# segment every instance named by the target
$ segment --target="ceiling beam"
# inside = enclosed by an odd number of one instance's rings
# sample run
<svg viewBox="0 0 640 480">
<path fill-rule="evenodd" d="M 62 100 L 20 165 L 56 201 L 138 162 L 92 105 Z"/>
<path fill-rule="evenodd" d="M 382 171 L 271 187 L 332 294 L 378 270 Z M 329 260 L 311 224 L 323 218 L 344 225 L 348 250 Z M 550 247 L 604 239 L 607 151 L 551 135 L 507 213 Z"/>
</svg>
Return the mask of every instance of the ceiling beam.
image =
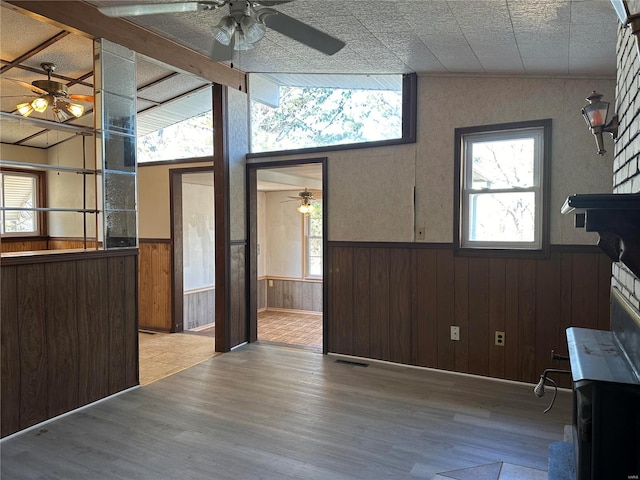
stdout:
<svg viewBox="0 0 640 480">
<path fill-rule="evenodd" d="M 8 0 L 3 2 L 6 6 L 39 20 L 90 38 L 103 38 L 181 70 L 188 72 L 213 82 L 246 92 L 246 74 L 221 63 L 211 61 L 208 57 L 192 50 L 123 19 L 104 16 L 94 6 L 80 1 Z"/>
</svg>

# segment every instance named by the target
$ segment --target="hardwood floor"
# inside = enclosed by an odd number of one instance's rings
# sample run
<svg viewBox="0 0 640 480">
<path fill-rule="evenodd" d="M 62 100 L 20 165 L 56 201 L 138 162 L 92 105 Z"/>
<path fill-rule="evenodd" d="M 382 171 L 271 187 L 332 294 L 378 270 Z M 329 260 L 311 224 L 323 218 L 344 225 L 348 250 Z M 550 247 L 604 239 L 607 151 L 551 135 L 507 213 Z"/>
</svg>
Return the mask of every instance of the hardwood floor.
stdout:
<svg viewBox="0 0 640 480">
<path fill-rule="evenodd" d="M 562 439 L 564 425 L 570 422 L 570 393 L 561 391 L 552 412 L 542 414 L 549 398 L 538 399 L 532 392 L 532 385 L 508 383 L 484 378 L 377 363 L 365 367 L 336 361 L 336 357 L 265 344 L 251 344 L 208 360 L 144 387 L 139 387 L 1 442 L 1 475 L 3 479 L 323 479 L 431 479 L 438 473 L 501 461 L 546 471 L 548 444 Z"/>
</svg>

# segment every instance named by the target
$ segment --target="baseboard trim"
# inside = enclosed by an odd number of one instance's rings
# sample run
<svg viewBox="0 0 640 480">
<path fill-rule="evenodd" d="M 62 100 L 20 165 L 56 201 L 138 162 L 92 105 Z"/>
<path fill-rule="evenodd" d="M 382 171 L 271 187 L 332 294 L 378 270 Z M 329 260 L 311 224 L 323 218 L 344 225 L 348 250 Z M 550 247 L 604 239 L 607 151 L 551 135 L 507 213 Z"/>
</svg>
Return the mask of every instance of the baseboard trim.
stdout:
<svg viewBox="0 0 640 480">
<path fill-rule="evenodd" d="M 308 315 L 317 315 L 322 316 L 324 312 L 313 311 L 299 310 L 291 309 L 277 308 L 271 307 L 267 307 L 263 310 L 265 311 L 269 311 L 287 313 L 299 314 Z"/>
<path fill-rule="evenodd" d="M 46 425 L 52 422 L 81 411 L 90 407 L 92 407 L 105 401 L 116 397 L 123 394 L 140 388 L 140 384 L 134 386 L 100 399 L 82 406 L 48 419 L 7 436 L 0 439 L 0 444 L 13 438 L 31 431 L 43 428 Z"/>
</svg>

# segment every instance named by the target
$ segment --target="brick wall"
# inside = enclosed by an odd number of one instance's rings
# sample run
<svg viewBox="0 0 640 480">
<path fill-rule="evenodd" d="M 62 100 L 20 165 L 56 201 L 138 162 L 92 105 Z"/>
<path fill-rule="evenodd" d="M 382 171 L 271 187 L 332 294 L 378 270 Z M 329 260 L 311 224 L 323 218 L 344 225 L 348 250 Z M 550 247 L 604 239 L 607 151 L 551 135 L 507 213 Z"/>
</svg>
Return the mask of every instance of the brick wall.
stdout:
<svg viewBox="0 0 640 480">
<path fill-rule="evenodd" d="M 620 30 L 618 35 L 617 54 L 616 111 L 620 118 L 620 128 L 615 147 L 615 157 L 613 165 L 613 193 L 640 193 L 640 61 L 635 38 L 627 28 Z M 612 286 L 617 287 L 631 302 L 636 308 L 640 309 L 640 280 L 634 275 L 621 263 L 614 263 L 613 272 Z"/>
</svg>

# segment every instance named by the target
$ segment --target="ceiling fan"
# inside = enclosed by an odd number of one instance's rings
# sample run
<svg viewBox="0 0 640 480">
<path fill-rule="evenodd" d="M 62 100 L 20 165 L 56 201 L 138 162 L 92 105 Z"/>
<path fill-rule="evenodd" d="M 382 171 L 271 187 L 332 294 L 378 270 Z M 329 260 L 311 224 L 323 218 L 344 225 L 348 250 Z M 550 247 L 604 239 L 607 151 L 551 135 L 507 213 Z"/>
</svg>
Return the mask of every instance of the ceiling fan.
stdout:
<svg viewBox="0 0 640 480">
<path fill-rule="evenodd" d="M 310 215 L 315 209 L 313 202 L 316 200 L 314 194 L 305 187 L 304 191 L 300 191 L 297 196 L 288 196 L 293 200 L 300 201 L 300 205 L 296 208 L 299 212 L 306 215 Z"/>
<path fill-rule="evenodd" d="M 6 79 L 29 89 L 34 93 L 38 95 L 33 101 L 21 103 L 16 106 L 19 113 L 27 118 L 34 111 L 42 113 L 50 106 L 57 120 L 61 122 L 73 117 L 79 118 L 83 115 L 85 107 L 78 103 L 72 103 L 67 100 L 91 103 L 94 101 L 94 96 L 74 94 L 69 93 L 66 85 L 51 79 L 51 74 L 56 70 L 56 64 L 46 62 L 41 64 L 42 69 L 47 75 L 47 80 L 36 80 L 30 83 L 30 84 L 16 79 L 6 78 Z"/>
<path fill-rule="evenodd" d="M 292 0 L 258 0 L 254 1 L 236 0 L 213 0 L 209 1 L 122 5 L 117 5 L 98 7 L 99 12 L 111 17 L 126 17 L 156 14 L 201 11 L 213 11 L 228 5 L 229 14 L 223 17 L 213 29 L 214 45 L 211 56 L 212 60 L 217 61 L 231 60 L 234 50 L 249 50 L 264 37 L 267 27 L 327 55 L 333 55 L 345 46 L 344 42 L 309 25 L 269 7 L 291 2 Z"/>
</svg>

